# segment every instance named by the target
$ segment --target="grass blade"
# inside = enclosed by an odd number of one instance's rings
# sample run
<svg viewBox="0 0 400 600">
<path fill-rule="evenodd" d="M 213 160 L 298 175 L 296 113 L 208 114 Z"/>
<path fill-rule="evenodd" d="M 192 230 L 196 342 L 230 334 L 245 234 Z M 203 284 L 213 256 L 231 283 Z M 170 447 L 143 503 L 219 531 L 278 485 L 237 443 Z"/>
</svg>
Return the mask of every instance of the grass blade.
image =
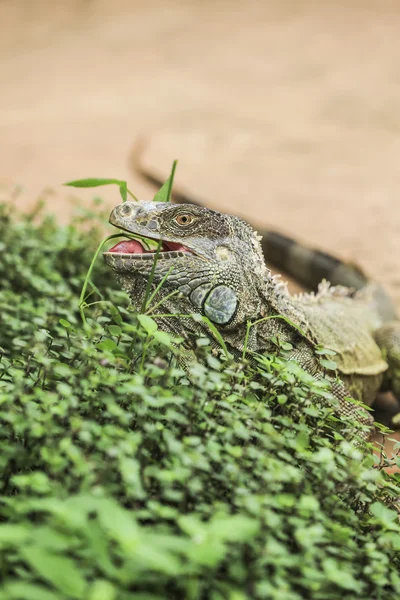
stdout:
<svg viewBox="0 0 400 600">
<path fill-rule="evenodd" d="M 176 167 L 178 161 L 174 160 L 172 167 L 170 176 L 168 178 L 161 188 L 158 190 L 153 199 L 154 202 L 170 202 Z"/>
<path fill-rule="evenodd" d="M 136 201 L 139 199 L 128 189 L 126 181 L 121 180 L 113 178 L 84 178 L 86 179 L 75 180 L 67 182 L 63 185 L 78 188 L 89 188 L 98 187 L 106 185 L 118 185 L 123 202 L 127 201 L 127 193 Z"/>
</svg>

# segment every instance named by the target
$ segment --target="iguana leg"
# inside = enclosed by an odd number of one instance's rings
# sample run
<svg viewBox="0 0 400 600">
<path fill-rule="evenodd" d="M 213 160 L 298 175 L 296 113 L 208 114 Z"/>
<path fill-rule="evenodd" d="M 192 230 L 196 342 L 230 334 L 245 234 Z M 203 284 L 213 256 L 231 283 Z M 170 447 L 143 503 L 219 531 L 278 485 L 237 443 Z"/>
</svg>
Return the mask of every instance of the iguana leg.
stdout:
<svg viewBox="0 0 400 600">
<path fill-rule="evenodd" d="M 398 400 L 400 399 L 400 321 L 390 321 L 375 331 L 374 336 L 375 340 L 382 351 L 384 357 L 388 364 L 388 369 L 385 374 L 384 385 L 384 389 L 392 391 Z M 400 403 L 399 405 L 399 412 L 400 410 Z"/>
</svg>

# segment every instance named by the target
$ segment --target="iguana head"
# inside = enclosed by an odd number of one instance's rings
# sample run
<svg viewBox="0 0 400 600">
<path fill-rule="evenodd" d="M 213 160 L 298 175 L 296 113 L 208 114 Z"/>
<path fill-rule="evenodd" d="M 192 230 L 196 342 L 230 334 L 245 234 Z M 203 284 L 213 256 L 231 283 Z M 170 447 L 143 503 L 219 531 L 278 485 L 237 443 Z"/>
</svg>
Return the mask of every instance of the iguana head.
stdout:
<svg viewBox="0 0 400 600">
<path fill-rule="evenodd" d="M 141 308 L 148 280 L 154 267 L 153 288 L 166 277 L 155 301 L 169 296 L 168 309 L 177 312 L 205 314 L 216 325 L 229 329 L 257 316 L 260 304 L 259 290 L 265 285 L 265 278 L 268 273 L 256 232 L 245 222 L 239 218 L 197 206 L 147 202 L 125 202 L 112 210 L 109 222 L 124 231 L 152 240 L 161 241 L 161 246 L 155 266 L 155 250 L 148 250 L 139 240 L 127 240 L 117 244 L 104 254 L 105 261 L 113 269 L 124 288 L 130 295 L 133 303 L 137 308 Z M 171 297 L 173 290 L 178 292 Z"/>
</svg>

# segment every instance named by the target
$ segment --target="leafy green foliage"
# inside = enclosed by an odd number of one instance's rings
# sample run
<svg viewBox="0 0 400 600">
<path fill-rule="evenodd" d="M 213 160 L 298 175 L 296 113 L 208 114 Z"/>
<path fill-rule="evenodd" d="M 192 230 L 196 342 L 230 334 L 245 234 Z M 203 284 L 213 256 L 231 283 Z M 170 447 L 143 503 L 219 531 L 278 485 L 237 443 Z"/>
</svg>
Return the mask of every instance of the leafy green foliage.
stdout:
<svg viewBox="0 0 400 600">
<path fill-rule="evenodd" d="M 259 358 L 259 366 L 235 365 L 223 354 L 219 358 L 210 353 L 208 340 L 198 340 L 204 363 L 193 366 L 190 381 L 177 365 L 172 350 L 182 342 L 161 331 L 149 313 L 135 316 L 104 265 L 96 263 L 92 273 L 94 303 L 101 293 L 102 303 L 89 306 L 84 327 L 79 320 L 78 299 L 100 232 L 85 218 L 85 228 L 57 226 L 49 217 L 37 222 L 32 216 L 12 220 L 9 207 L 0 207 L 0 434 L 3 442 L 0 457 L 0 600 L 163 600 L 170 598 L 243 600 L 247 598 L 288 600 L 391 599 L 400 596 L 400 528 L 393 502 L 400 494 L 394 478 L 373 467 L 374 461 L 366 444 L 356 447 L 343 436 L 350 424 L 337 422 L 331 397 L 324 383 L 317 383 L 294 363 L 287 363 L 282 355 Z"/>
</svg>

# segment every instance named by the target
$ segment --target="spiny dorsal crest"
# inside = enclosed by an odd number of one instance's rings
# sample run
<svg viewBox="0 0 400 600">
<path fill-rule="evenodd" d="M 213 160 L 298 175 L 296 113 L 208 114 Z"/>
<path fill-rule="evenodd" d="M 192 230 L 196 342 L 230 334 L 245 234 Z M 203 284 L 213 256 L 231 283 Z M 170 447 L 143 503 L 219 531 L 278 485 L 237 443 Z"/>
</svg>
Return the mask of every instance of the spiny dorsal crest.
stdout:
<svg viewBox="0 0 400 600">
<path fill-rule="evenodd" d="M 332 286 L 331 283 L 324 279 L 319 283 L 319 284 L 316 292 L 310 292 L 297 294 L 296 297 L 299 301 L 306 303 L 318 303 L 331 298 L 348 298 L 353 296 L 354 292 L 355 291 L 350 288 L 343 286 Z"/>
</svg>

